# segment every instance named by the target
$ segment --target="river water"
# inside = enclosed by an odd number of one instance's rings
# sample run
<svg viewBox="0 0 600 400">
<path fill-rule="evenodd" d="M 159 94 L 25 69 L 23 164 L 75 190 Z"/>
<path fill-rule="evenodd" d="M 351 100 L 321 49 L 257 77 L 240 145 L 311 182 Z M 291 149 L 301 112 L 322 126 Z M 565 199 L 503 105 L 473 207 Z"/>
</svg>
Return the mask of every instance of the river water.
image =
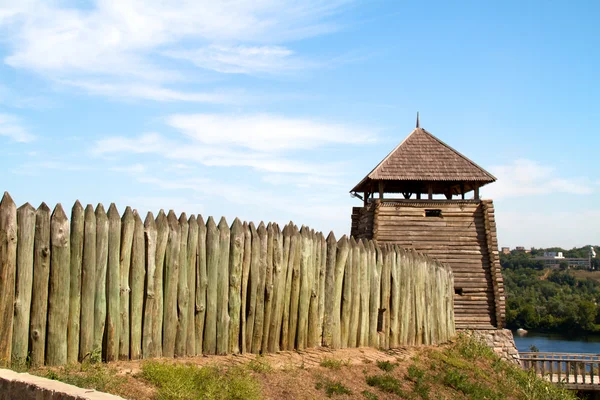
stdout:
<svg viewBox="0 0 600 400">
<path fill-rule="evenodd" d="M 522 337 L 518 336 L 516 332 L 513 332 L 515 343 L 519 352 L 526 352 L 531 351 L 529 347 L 533 345 L 538 348 L 540 352 L 554 352 L 577 353 L 587 353 L 600 354 L 600 335 L 578 336 L 569 336 L 557 334 L 530 333 Z"/>
</svg>

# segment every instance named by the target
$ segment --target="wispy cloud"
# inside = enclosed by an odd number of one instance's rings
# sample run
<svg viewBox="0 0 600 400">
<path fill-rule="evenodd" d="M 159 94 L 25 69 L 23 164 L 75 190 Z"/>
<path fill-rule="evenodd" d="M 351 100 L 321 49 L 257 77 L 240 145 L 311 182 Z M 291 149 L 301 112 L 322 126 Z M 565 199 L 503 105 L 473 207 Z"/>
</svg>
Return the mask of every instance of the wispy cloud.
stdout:
<svg viewBox="0 0 600 400">
<path fill-rule="evenodd" d="M 5 136 L 14 141 L 19 142 L 30 142 L 34 140 L 35 136 L 28 132 L 28 131 L 17 117 L 13 115 L 0 113 L 0 136 Z"/>
<path fill-rule="evenodd" d="M 582 177 L 575 177 L 567 178 L 561 177 L 559 172 L 554 167 L 548 166 L 532 160 L 523 159 L 519 159 L 507 165 L 499 166 L 494 166 L 490 168 L 491 172 L 497 177 L 498 181 L 491 185 L 487 186 L 483 189 L 486 197 L 497 199 L 509 197 L 515 197 L 556 193 L 567 193 L 579 195 L 585 195 L 593 192 L 593 184 L 589 179 Z"/>
<path fill-rule="evenodd" d="M 12 46 L 4 60 L 8 65 L 33 71 L 60 83 L 72 82 L 93 94 L 112 97 L 120 96 L 162 101 L 226 102 L 221 94 L 199 93 L 178 91 L 167 86 L 174 82 L 189 81 L 188 65 L 175 62 L 183 59 L 201 68 L 224 73 L 277 73 L 305 67 L 311 64 L 295 55 L 284 43 L 291 41 L 324 34 L 339 29 L 332 17 L 342 9 L 346 1 L 309 0 L 293 4 L 272 0 L 259 1 L 247 0 L 225 1 L 182 1 L 175 5 L 159 0 L 96 0 L 84 8 L 75 8 L 71 3 L 31 0 L 3 7 L 0 11 L 0 28 Z M 118 88 L 114 85 L 125 78 L 131 82 Z"/>
<path fill-rule="evenodd" d="M 323 177 L 339 175 L 344 169 L 340 163 L 324 162 L 307 162 L 306 151 L 333 144 L 340 145 L 356 145 L 370 143 L 375 140 L 375 135 L 367 130 L 338 124 L 318 122 L 307 119 L 296 119 L 264 114 L 242 116 L 210 114 L 195 114 L 191 115 L 174 115 L 166 119 L 167 123 L 182 133 L 180 137 L 165 137 L 157 133 L 147 133 L 134 138 L 126 137 L 108 137 L 97 142 L 92 150 L 94 154 L 106 156 L 126 153 L 141 154 L 157 154 L 166 159 L 198 163 L 213 167 L 250 167 L 259 171 L 278 174 L 302 174 L 315 177 Z"/>
</svg>

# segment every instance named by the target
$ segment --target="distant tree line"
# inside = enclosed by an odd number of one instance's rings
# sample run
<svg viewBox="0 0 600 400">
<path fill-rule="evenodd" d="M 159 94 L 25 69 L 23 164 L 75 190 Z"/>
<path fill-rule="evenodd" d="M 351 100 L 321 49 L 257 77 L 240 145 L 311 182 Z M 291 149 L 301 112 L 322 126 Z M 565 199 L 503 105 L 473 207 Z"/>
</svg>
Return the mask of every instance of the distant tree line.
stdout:
<svg viewBox="0 0 600 400">
<path fill-rule="evenodd" d="M 503 270 L 507 300 L 507 312 L 506 316 L 507 328 L 512 329 L 520 328 L 537 331 L 563 333 L 596 333 L 600 331 L 600 272 L 593 272 L 591 277 L 578 277 L 577 271 L 569 271 L 563 266 L 558 269 L 545 268 L 542 262 L 534 260 L 534 256 L 542 256 L 545 251 L 562 251 L 565 257 L 588 257 L 590 246 L 567 250 L 559 248 L 532 249 L 531 253 L 513 251 L 510 255 L 501 254 L 500 259 Z M 592 258 L 592 265 L 597 271 L 600 259 Z"/>
</svg>

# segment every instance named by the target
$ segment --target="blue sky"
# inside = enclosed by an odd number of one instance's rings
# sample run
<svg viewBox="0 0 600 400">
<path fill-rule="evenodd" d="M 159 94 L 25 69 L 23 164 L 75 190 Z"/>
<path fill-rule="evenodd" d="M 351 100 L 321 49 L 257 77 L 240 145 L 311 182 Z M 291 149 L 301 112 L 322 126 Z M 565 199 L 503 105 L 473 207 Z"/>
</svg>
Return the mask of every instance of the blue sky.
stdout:
<svg viewBox="0 0 600 400">
<path fill-rule="evenodd" d="M 259 0 L 169 2 L 154 0 L 45 1 L 31 0 L 0 0 L 0 190 L 8 190 L 18 204 L 61 203 L 70 207 L 73 202 L 130 205 L 143 213 L 161 208 L 257 221 L 295 222 L 340 235 L 349 232 L 351 206 L 361 204 L 347 192 L 414 128 L 415 113 L 420 110 L 422 126 L 496 175 L 499 181 L 482 189 L 482 195 L 495 200 L 500 246 L 579 246 L 598 242 L 600 217 L 598 156 L 600 119 L 600 30 L 597 26 L 600 3 L 593 1 L 459 1 L 306 1 L 290 2 Z"/>
</svg>

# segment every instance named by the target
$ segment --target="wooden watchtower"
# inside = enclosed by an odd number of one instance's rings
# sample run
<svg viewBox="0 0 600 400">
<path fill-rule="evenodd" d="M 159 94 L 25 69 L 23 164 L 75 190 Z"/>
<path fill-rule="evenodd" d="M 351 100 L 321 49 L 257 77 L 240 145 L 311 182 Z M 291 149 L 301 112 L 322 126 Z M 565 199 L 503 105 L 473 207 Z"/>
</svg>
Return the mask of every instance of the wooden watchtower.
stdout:
<svg viewBox="0 0 600 400">
<path fill-rule="evenodd" d="M 451 266 L 455 280 L 455 319 L 457 329 L 491 329 L 503 327 L 505 316 L 505 302 L 503 282 L 500 269 L 493 201 L 479 199 L 479 188 L 495 181 L 495 177 L 421 127 L 417 115 L 417 126 L 406 139 L 402 142 L 350 191 L 354 196 L 363 199 L 365 205 L 353 208 L 351 235 L 357 238 L 374 239 L 381 243 L 397 244 L 406 248 L 413 248 Z"/>
</svg>

